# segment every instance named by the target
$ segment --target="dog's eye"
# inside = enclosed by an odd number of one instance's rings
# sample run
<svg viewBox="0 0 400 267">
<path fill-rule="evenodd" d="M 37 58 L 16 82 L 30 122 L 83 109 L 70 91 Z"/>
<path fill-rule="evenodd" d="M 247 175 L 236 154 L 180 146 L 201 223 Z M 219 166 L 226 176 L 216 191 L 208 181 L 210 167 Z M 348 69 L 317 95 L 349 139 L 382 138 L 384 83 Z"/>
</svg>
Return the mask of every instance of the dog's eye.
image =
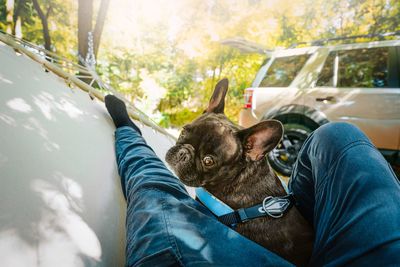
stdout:
<svg viewBox="0 0 400 267">
<path fill-rule="evenodd" d="M 206 156 L 203 158 L 203 162 L 205 166 L 212 166 L 214 163 L 214 159 L 213 161 L 212 157 L 208 156 Z"/>
<path fill-rule="evenodd" d="M 188 131 L 188 126 L 186 125 L 184 126 L 183 126 L 179 136 L 179 139 L 184 138 L 187 136 L 189 129 Z"/>
<path fill-rule="evenodd" d="M 179 139 L 184 138 L 186 134 L 186 130 L 184 129 L 183 129 L 180 134 L 179 137 Z"/>
</svg>

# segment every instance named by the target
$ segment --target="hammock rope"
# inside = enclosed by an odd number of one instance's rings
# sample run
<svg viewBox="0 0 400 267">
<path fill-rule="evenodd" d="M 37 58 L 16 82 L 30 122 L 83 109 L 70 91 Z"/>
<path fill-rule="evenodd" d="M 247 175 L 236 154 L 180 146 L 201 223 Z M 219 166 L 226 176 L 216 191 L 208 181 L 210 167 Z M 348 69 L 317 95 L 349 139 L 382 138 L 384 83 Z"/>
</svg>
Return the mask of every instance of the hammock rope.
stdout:
<svg viewBox="0 0 400 267">
<path fill-rule="evenodd" d="M 0 41 L 14 49 L 16 53 L 20 53 L 24 54 L 42 65 L 45 70 L 52 72 L 65 80 L 66 84 L 70 87 L 74 85 L 80 89 L 88 93 L 92 100 L 95 96 L 99 100 L 103 102 L 105 96 L 104 91 L 112 94 L 123 100 L 127 106 L 127 109 L 130 117 L 151 128 L 157 132 L 168 136 L 176 141 L 175 137 L 149 118 L 145 113 L 137 108 L 128 101 L 125 96 L 120 93 L 111 86 L 103 81 L 94 69 L 94 66 L 89 66 L 84 59 L 82 62 L 83 66 L 69 60 L 54 53 L 27 41 L 16 37 L 0 30 Z M 88 84 L 79 79 L 81 78 L 90 79 L 90 83 Z M 96 83 L 99 87 L 99 89 L 92 87 Z"/>
</svg>

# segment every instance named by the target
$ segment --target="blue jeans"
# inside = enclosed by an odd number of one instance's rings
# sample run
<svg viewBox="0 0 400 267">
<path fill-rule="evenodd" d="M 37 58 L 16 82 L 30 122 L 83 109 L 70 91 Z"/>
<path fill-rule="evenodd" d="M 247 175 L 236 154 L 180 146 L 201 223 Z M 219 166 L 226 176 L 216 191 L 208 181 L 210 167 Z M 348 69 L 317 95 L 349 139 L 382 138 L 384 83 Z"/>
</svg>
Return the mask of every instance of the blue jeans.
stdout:
<svg viewBox="0 0 400 267">
<path fill-rule="evenodd" d="M 400 264 L 400 186 L 393 172 L 381 155 L 358 129 L 351 125 L 343 123 L 331 123 L 317 129 L 306 141 L 299 155 L 289 186 L 295 197 L 299 210 L 314 227 L 316 238 L 310 265 L 314 266 L 331 265 L 376 266 Z M 209 211 L 189 196 L 181 182 L 171 173 L 139 134 L 129 127 L 121 127 L 116 130 L 116 147 L 117 161 L 122 187 L 127 199 L 126 240 L 127 238 L 126 261 L 127 266 L 290 266 L 290 263 L 218 222 Z"/>
</svg>

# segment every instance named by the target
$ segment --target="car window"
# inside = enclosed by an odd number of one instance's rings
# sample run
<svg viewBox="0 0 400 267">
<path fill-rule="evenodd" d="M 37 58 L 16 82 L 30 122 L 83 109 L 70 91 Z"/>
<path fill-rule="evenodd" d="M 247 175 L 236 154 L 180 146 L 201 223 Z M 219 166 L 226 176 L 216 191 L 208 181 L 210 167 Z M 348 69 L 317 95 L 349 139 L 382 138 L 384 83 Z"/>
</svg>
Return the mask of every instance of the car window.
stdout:
<svg viewBox="0 0 400 267">
<path fill-rule="evenodd" d="M 385 47 L 383 48 L 371 48 L 348 50 L 335 52 L 331 52 L 327 58 L 324 66 L 320 74 L 317 82 L 317 86 L 335 86 L 335 84 L 339 87 L 362 87 L 367 88 L 388 87 L 388 59 L 389 49 Z M 337 61 L 337 82 L 334 81 L 335 63 Z"/>
<path fill-rule="evenodd" d="M 310 55 L 304 54 L 306 55 L 302 55 L 276 58 L 272 64 L 267 71 L 265 76 L 260 84 L 260 87 L 288 87 L 306 62 Z"/>
<path fill-rule="evenodd" d="M 328 56 L 322 69 L 319 75 L 317 82 L 317 86 L 324 86 L 333 87 L 334 85 L 333 76 L 334 78 L 334 61 L 337 54 L 336 52 L 331 52 Z"/>
</svg>

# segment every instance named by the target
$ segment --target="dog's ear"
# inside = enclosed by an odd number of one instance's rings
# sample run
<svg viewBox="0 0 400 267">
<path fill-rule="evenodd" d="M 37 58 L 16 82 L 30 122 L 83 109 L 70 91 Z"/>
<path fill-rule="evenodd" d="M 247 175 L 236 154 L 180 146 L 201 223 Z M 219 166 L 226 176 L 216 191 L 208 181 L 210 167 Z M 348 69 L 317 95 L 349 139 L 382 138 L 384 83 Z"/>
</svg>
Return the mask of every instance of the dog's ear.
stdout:
<svg viewBox="0 0 400 267">
<path fill-rule="evenodd" d="M 269 152 L 274 149 L 281 139 L 283 135 L 283 127 L 282 123 L 276 120 L 266 120 L 259 123 L 249 128 L 238 131 L 237 134 L 242 142 L 245 156 L 253 161 L 257 161 L 263 158 Z"/>
<path fill-rule="evenodd" d="M 205 109 L 205 113 L 212 113 L 210 112 L 217 113 L 224 113 L 224 106 L 225 98 L 228 88 L 228 83 L 229 85 L 228 79 L 224 78 L 216 84 L 213 94 L 209 102 L 209 104 L 206 110 Z"/>
</svg>

